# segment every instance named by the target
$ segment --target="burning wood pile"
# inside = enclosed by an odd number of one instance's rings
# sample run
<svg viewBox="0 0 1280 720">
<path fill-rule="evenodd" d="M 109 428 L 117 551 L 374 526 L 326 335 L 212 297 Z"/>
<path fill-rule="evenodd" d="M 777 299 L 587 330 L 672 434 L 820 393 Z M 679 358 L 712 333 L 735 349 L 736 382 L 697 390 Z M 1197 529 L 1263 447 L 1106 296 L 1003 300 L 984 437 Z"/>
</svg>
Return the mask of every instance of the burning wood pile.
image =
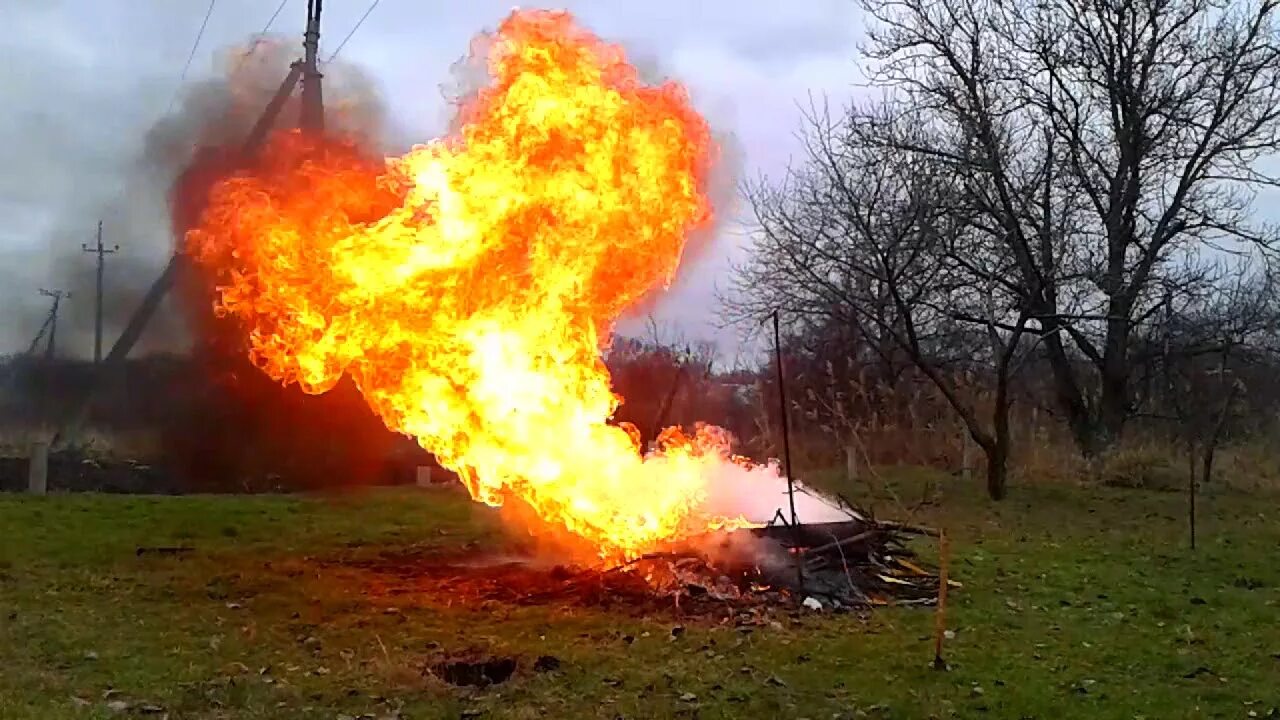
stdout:
<svg viewBox="0 0 1280 720">
<path fill-rule="evenodd" d="M 200 210 L 179 213 L 180 254 L 212 292 L 215 315 L 233 325 L 251 362 L 273 379 L 318 395 L 348 381 L 387 427 L 412 439 L 459 479 L 473 500 L 495 507 L 524 507 L 546 540 L 562 534 L 589 553 L 586 568 L 548 566 L 531 557 L 379 558 L 375 581 L 386 592 L 529 602 L 576 597 L 587 603 L 670 604 L 743 609 L 762 606 L 852 608 L 892 602 L 927 602 L 938 589 L 932 574 L 909 561 L 904 529 L 831 506 L 801 515 L 822 524 L 761 525 L 785 485 L 793 520 L 797 498 L 776 462 L 755 463 L 738 456 L 729 430 L 705 423 L 659 430 L 648 444 L 636 426 L 614 421 L 621 399 L 600 355 L 629 311 L 672 285 L 692 238 L 714 227 L 714 191 L 722 179 L 715 133 L 677 82 L 649 83 L 621 47 L 599 38 L 563 11 L 515 10 L 493 31 L 477 38 L 470 67 L 487 69 L 487 81 L 459 99 L 451 134 L 391 158 L 379 158 L 358 137 L 316 131 L 319 124 L 254 140 L 255 160 L 235 169 L 193 165 L 179 194 Z M 222 158 L 217 148 L 196 157 Z"/>
<path fill-rule="evenodd" d="M 680 550 L 647 555 L 618 569 L 641 573 L 655 593 L 671 595 L 678 604 L 684 598 L 728 602 L 745 606 L 799 604 L 810 609 L 844 610 L 891 604 L 931 605 L 938 597 L 938 576 L 917 562 L 915 552 L 907 546 L 908 535 L 938 535 L 932 528 L 875 520 L 868 514 L 850 509 L 847 521 L 788 524 L 778 516 L 772 524 L 707 537 Z"/>
<path fill-rule="evenodd" d="M 919 561 L 907 542 L 911 536 L 935 536 L 935 529 L 872 519 L 870 515 L 850 508 L 847 521 L 791 524 L 780 522 L 728 532 L 709 534 L 607 569 L 545 564 L 527 556 L 466 553 L 452 556 L 389 554 L 354 564 L 379 578 L 361 583 L 376 598 L 400 607 L 418 600 L 454 603 L 465 597 L 483 603 L 514 605 L 553 605 L 606 608 L 638 614 L 675 612 L 682 616 L 747 625 L 768 623 L 776 613 L 802 610 L 850 611 L 885 605 L 932 605 L 940 589 L 938 576 Z"/>
</svg>

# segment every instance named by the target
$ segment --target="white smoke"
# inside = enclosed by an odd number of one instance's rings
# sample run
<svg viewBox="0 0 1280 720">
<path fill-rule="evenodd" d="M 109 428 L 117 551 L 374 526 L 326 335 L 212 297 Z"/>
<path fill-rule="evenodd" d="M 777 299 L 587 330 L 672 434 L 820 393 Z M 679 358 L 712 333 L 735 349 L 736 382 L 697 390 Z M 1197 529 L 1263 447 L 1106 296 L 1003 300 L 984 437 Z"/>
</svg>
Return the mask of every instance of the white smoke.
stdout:
<svg viewBox="0 0 1280 720">
<path fill-rule="evenodd" d="M 770 522 L 780 510 L 783 517 L 790 521 L 790 505 L 788 500 L 787 483 L 776 462 L 772 461 L 767 465 L 748 468 L 728 462 L 717 465 L 708 483 L 708 494 L 703 508 L 712 514 L 728 517 L 743 517 L 752 522 Z M 798 521 L 804 523 L 837 522 L 849 519 L 849 514 L 834 502 L 825 498 L 818 493 L 796 483 L 795 504 Z"/>
</svg>

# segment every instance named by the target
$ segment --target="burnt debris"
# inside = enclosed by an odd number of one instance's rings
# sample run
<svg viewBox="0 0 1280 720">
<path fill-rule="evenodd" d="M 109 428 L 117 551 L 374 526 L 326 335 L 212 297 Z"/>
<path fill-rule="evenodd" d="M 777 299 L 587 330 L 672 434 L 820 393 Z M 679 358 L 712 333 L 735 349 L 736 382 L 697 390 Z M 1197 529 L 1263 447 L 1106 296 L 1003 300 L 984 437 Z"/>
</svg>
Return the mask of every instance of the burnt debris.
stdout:
<svg viewBox="0 0 1280 720">
<path fill-rule="evenodd" d="M 547 605 L 599 608 L 641 616 L 669 614 L 742 626 L 769 624 L 777 614 L 813 611 L 857 611 L 883 605 L 933 605 L 939 590 L 939 576 L 918 558 L 908 543 L 912 537 L 937 535 L 927 528 L 877 520 L 855 510 L 843 522 L 789 525 L 777 524 L 710 535 L 606 569 L 550 564 L 528 556 L 474 548 L 445 555 L 438 550 L 388 551 L 372 557 L 315 560 L 321 564 L 368 575 L 362 582 L 373 602 L 405 605 L 455 604 L 464 598 L 477 607 Z M 798 564 L 803 570 L 803 585 L 799 581 Z"/>
</svg>

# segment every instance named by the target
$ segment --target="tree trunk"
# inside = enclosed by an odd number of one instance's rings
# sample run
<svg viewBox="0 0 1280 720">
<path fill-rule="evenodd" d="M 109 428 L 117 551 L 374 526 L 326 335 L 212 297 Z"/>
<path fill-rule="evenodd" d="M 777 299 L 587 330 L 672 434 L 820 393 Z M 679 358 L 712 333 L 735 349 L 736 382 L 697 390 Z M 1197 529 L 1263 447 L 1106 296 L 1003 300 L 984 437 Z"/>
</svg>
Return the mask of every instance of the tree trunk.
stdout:
<svg viewBox="0 0 1280 720">
<path fill-rule="evenodd" d="M 1094 441 L 1094 453 L 1099 454 L 1111 448 L 1120 440 L 1130 414 L 1129 393 L 1127 371 L 1119 369 L 1111 369 L 1103 374 L 1100 402 Z"/>
<path fill-rule="evenodd" d="M 1098 416 L 1100 450 L 1104 451 L 1115 445 L 1119 440 L 1130 413 L 1130 391 L 1129 384 L 1130 366 L 1128 353 L 1130 342 L 1130 303 L 1121 296 L 1109 303 L 1107 325 L 1100 376 L 1100 394 Z"/>
<path fill-rule="evenodd" d="M 996 501 L 1003 500 L 1007 494 L 1007 448 L 1000 444 L 996 444 L 987 454 L 987 491 L 990 498 Z"/>
<path fill-rule="evenodd" d="M 1046 357 L 1051 369 L 1056 403 L 1064 414 L 1078 451 L 1086 458 L 1094 458 L 1105 449 L 1100 441 L 1100 433 L 1096 419 L 1087 402 L 1083 391 L 1078 383 L 1072 359 L 1067 353 L 1058 332 L 1051 332 L 1045 336 Z M 1048 322 L 1049 326 L 1056 326 L 1057 322 Z"/>
<path fill-rule="evenodd" d="M 1194 439 L 1189 439 L 1187 448 L 1188 458 L 1188 522 L 1190 547 L 1193 552 L 1196 548 L 1196 503 L 1197 475 L 1196 471 L 1197 461 L 1197 449 Z"/>
<path fill-rule="evenodd" d="M 998 372 L 996 394 L 992 418 L 994 435 L 991 446 L 987 451 L 987 489 L 989 497 L 996 501 L 1004 499 L 1007 493 L 1007 468 L 1011 436 L 1009 418 L 1010 405 L 1008 388 L 1009 382 L 1007 362 L 1003 362 Z"/>
<path fill-rule="evenodd" d="M 968 425 L 969 436 L 981 449 L 986 459 L 987 477 L 987 488 L 989 496 L 994 500 L 1002 500 L 1006 494 L 1007 439 L 1007 421 L 1005 431 L 1005 442 L 1000 442 L 993 436 L 983 431 L 974 423 Z"/>
</svg>

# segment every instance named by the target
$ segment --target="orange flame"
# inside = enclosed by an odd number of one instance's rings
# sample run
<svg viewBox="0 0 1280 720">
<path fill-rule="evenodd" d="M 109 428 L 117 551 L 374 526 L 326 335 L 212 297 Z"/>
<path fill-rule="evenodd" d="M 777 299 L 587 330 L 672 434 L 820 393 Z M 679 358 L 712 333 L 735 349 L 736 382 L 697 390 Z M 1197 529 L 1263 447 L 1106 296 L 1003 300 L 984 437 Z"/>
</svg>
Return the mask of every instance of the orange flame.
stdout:
<svg viewBox="0 0 1280 720">
<path fill-rule="evenodd" d="M 605 560 L 633 557 L 664 541 L 745 522 L 711 515 L 700 508 L 714 466 L 731 462 L 727 432 L 704 426 L 692 437 L 664 434 L 660 450 L 644 458 L 629 430 L 606 424 L 619 402 L 600 356 L 622 311 L 673 279 L 689 235 L 713 217 L 706 190 L 714 149 L 708 127 L 678 84 L 644 85 L 620 48 L 600 41 L 564 13 L 517 10 L 500 25 L 487 54 L 491 83 L 461 105 L 457 131 L 397 158 L 370 161 L 349 144 L 290 132 L 276 135 L 253 167 L 216 184 L 200 223 L 186 234 L 187 251 L 218 278 L 217 311 L 234 315 L 248 328 L 252 357 L 270 376 L 319 394 L 348 373 L 389 428 L 411 435 L 461 477 L 474 499 L 493 505 L 519 496 L 544 519 L 588 540 Z"/>
</svg>

